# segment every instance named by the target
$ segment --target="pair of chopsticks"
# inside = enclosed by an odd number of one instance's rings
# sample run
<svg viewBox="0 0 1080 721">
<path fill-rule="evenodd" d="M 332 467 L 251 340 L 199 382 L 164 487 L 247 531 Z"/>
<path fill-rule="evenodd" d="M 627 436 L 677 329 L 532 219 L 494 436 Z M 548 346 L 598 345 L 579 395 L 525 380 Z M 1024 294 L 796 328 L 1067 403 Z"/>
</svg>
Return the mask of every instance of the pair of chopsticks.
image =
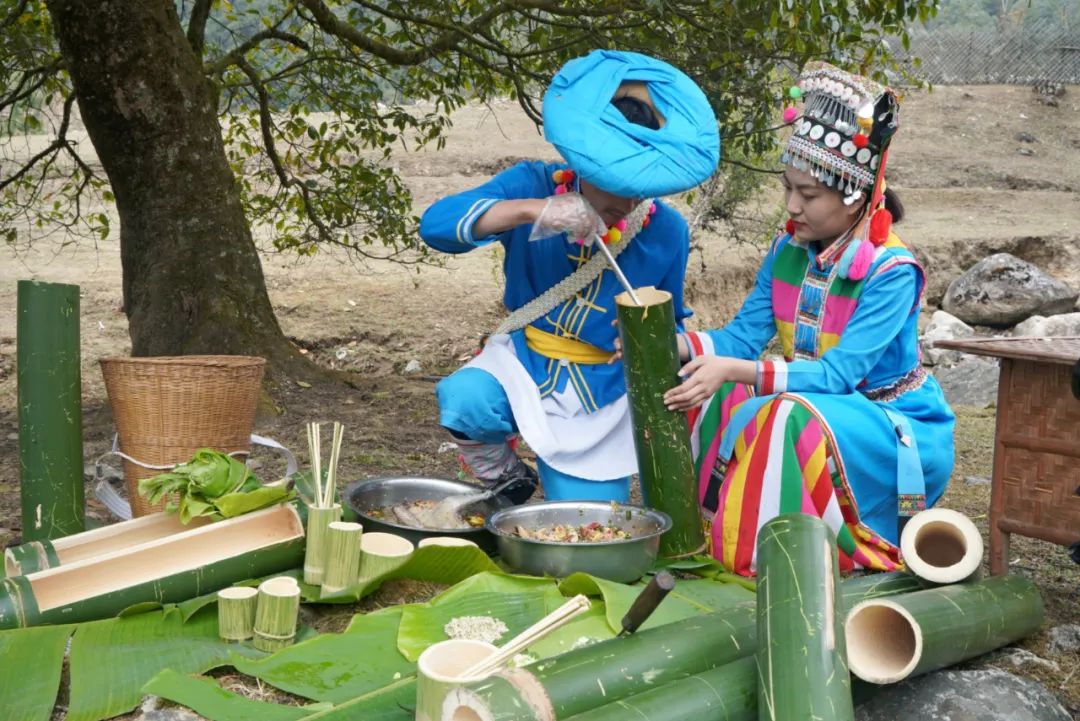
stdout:
<svg viewBox="0 0 1080 721">
<path fill-rule="evenodd" d="M 337 471 L 343 437 L 344 427 L 340 422 L 334 421 L 333 426 L 333 434 L 331 450 L 325 483 L 321 471 L 321 440 L 320 423 L 307 423 L 308 442 L 312 469 L 312 485 L 316 507 L 327 507 L 335 502 Z"/>
<path fill-rule="evenodd" d="M 590 608 L 590 602 L 585 595 L 577 595 L 499 648 L 497 652 L 480 661 L 464 671 L 459 677 L 466 678 L 489 675 L 497 671 L 516 655 Z"/>
</svg>

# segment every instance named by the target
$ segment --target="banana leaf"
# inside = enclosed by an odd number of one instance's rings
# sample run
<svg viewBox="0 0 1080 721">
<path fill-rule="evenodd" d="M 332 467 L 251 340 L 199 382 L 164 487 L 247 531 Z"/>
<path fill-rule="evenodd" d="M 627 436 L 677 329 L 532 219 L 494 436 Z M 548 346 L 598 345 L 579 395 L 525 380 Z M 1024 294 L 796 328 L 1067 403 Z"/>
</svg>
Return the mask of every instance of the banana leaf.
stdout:
<svg viewBox="0 0 1080 721">
<path fill-rule="evenodd" d="M 249 721 L 256 718 L 260 721 L 299 721 L 313 714 L 330 709 L 331 705 L 322 703 L 305 706 L 290 706 L 250 699 L 222 688 L 213 679 L 196 677 L 169 669 L 165 669 L 152 678 L 143 688 L 143 694 L 151 694 L 175 702 L 181 702 L 199 714 L 217 721 Z"/>
<path fill-rule="evenodd" d="M 0 683 L 0 708 L 6 718 L 22 721 L 49 721 L 59 687 L 63 662 L 67 641 L 76 627 L 72 625 L 62 625 L 12 630 L 0 632 L 0 656 L 5 666 L 4 681 Z"/>
<path fill-rule="evenodd" d="M 83 624 L 73 634 L 69 656 L 70 670 L 70 704 L 66 721 L 98 721 L 129 711 L 142 700 L 142 688 L 160 669 L 169 668 L 181 673 L 201 673 L 242 655 L 263 656 L 262 652 L 246 646 L 226 643 L 218 638 L 216 608 L 206 608 L 194 614 L 186 623 L 176 607 L 162 610 Z"/>
</svg>

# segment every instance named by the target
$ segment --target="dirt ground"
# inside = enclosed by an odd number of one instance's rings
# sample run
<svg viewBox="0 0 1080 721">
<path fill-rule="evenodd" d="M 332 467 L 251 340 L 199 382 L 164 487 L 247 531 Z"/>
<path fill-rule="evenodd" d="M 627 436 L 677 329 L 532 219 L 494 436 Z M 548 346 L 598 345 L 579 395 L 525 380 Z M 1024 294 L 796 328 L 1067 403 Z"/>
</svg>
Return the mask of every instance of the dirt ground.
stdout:
<svg viewBox="0 0 1080 721">
<path fill-rule="evenodd" d="M 337 419 L 348 426 L 340 476 L 348 481 L 397 474 L 454 475 L 457 462 L 438 423 L 433 381 L 454 370 L 500 317 L 501 261 L 493 249 L 449 259 L 443 268 L 364 267 L 332 251 L 309 259 L 263 254 L 270 296 L 284 331 L 319 363 L 360 373 L 358 387 L 290 385 L 260 412 L 255 431 L 279 440 L 302 456 L 305 421 Z M 901 129 L 891 154 L 889 179 L 907 205 L 908 219 L 897 229 L 924 257 L 930 279 L 927 298 L 931 308 L 958 272 L 992 252 L 1011 251 L 1080 288 L 1080 88 L 1069 88 L 1059 108 L 1040 105 L 1028 87 L 972 86 L 913 92 L 904 101 Z M 97 359 L 130 352 L 126 320 L 121 311 L 121 277 L 118 243 L 113 240 L 67 248 L 41 241 L 31 250 L 0 249 L 0 546 L 15 540 L 20 532 L 15 362 L 16 280 L 28 278 L 81 285 L 85 459 L 90 461 L 107 450 L 114 432 Z M 418 212 L 439 196 L 475 185 L 517 158 L 557 156 L 514 103 L 505 103 L 459 111 L 445 150 L 397 154 L 396 163 L 414 194 Z M 720 229 L 700 234 L 688 277 L 688 298 L 697 313 L 690 327 L 714 327 L 731 317 L 749 286 L 760 251 L 731 243 Z M 990 487 L 965 483 L 965 477 L 990 477 L 994 410 L 960 407 L 955 475 L 943 504 L 969 514 L 985 529 Z M 1080 622 L 1080 570 L 1059 546 L 1017 538 L 1014 544 L 1013 571 L 1031 576 L 1043 590 L 1049 627 Z M 990 662 L 1039 679 L 1080 714 L 1080 655 L 1050 654 L 1045 632 L 1020 644 L 1057 667 Z M 285 469 L 278 457 L 256 451 L 260 474 L 269 478 Z M 107 522 L 108 513 L 91 499 L 90 517 Z M 402 374 L 413 359 L 422 366 L 418 374 Z M 1034 137 L 1034 143 L 1017 140 L 1021 132 Z"/>
</svg>

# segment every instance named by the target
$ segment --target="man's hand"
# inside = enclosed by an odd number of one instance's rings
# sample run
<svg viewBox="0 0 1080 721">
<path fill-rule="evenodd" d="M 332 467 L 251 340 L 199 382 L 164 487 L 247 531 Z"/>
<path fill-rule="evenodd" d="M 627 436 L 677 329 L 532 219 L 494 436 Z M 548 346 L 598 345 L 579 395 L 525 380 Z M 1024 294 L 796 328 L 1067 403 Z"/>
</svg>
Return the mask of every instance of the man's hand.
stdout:
<svg viewBox="0 0 1080 721">
<path fill-rule="evenodd" d="M 581 194 L 572 192 L 549 197 L 543 209 L 535 221 L 529 237 L 530 241 L 542 239 L 566 232 L 572 240 L 590 240 L 592 235 L 603 235 L 608 229 L 599 215 Z"/>
</svg>

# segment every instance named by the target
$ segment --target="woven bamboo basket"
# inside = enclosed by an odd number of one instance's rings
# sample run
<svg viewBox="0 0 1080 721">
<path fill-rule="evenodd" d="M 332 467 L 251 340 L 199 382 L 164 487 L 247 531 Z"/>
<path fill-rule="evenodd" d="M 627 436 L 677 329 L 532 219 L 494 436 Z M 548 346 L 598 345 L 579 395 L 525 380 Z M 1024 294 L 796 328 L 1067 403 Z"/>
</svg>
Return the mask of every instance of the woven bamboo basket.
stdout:
<svg viewBox="0 0 1080 721">
<path fill-rule="evenodd" d="M 184 356 L 103 358 L 100 363 L 122 452 L 149 466 L 185 463 L 199 448 L 209 448 L 225 452 L 247 452 L 250 448 L 250 438 L 266 360 L 257 356 Z M 124 460 L 124 478 L 134 517 L 162 510 L 162 504 L 151 505 L 138 492 L 138 481 L 162 472 Z"/>
</svg>

